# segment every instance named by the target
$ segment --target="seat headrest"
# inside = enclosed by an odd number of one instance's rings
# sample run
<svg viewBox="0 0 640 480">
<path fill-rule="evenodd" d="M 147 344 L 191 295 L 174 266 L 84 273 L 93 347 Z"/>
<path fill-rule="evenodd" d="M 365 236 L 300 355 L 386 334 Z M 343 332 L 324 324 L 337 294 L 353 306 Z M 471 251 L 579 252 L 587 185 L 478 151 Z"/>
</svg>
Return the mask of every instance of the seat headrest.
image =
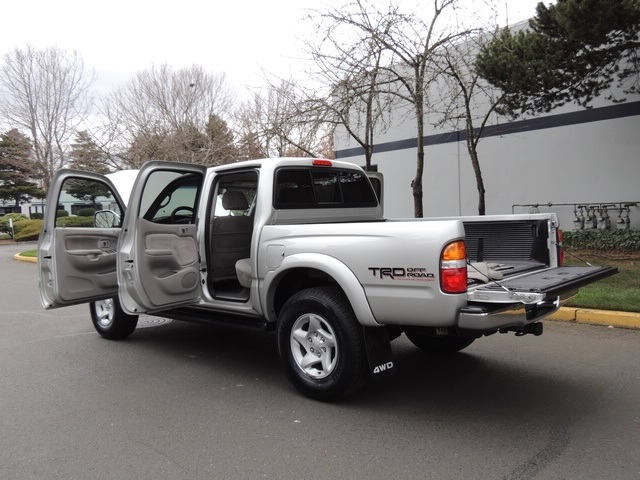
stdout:
<svg viewBox="0 0 640 480">
<path fill-rule="evenodd" d="M 245 196 L 242 192 L 235 190 L 228 190 L 223 194 L 222 201 L 222 205 L 225 210 L 248 210 L 248 204 L 247 200 Z"/>
</svg>

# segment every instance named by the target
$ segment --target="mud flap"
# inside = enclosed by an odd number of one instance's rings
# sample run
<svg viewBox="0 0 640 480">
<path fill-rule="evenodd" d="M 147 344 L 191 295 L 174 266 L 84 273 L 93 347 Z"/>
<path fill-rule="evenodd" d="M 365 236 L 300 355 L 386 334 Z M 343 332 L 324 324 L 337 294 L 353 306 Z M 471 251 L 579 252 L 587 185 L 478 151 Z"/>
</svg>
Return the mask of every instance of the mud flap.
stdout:
<svg viewBox="0 0 640 480">
<path fill-rule="evenodd" d="M 393 359 L 393 355 L 387 330 L 386 328 L 372 327 L 363 327 L 365 345 L 370 372 L 373 379 L 377 381 L 395 374 L 395 367 Z"/>
</svg>

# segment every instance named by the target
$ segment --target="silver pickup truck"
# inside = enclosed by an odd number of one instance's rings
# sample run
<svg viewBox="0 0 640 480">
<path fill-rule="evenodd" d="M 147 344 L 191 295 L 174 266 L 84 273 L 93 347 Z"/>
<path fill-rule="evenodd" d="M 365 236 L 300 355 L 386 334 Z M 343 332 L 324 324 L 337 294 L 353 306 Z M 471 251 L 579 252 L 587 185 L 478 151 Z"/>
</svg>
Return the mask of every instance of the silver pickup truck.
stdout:
<svg viewBox="0 0 640 480">
<path fill-rule="evenodd" d="M 47 206 L 62 206 L 71 199 L 90 199 L 99 206 L 91 226 L 59 226 L 55 208 L 47 208 L 38 249 L 41 302 L 46 309 L 89 302 L 93 325 L 107 339 L 125 338 L 135 330 L 140 313 L 196 322 L 222 322 L 239 326 L 275 330 L 283 367 L 293 384 L 304 394 L 320 400 L 335 400 L 360 389 L 369 379 L 383 377 L 395 371 L 390 342 L 403 333 L 418 347 L 428 352 L 446 353 L 461 350 L 478 338 L 493 333 L 542 334 L 541 319 L 558 308 L 561 300 L 575 293 L 580 286 L 617 272 L 609 267 L 562 267 L 560 233 L 555 214 L 399 220 L 384 219 L 378 192 L 363 170 L 345 162 L 314 159 L 263 159 L 210 168 L 169 162 L 148 162 L 138 171 L 123 171 L 104 176 L 72 170 L 59 170 L 48 193 Z"/>
</svg>

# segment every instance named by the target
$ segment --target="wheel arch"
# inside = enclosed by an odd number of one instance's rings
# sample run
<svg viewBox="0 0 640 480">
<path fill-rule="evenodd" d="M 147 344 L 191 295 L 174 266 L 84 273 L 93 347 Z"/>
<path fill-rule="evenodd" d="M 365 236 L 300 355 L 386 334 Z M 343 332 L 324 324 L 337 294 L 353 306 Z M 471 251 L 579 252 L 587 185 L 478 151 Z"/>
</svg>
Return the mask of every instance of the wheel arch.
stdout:
<svg viewBox="0 0 640 480">
<path fill-rule="evenodd" d="M 279 268 L 268 275 L 265 279 L 266 287 L 263 291 L 263 305 L 266 305 L 265 313 L 269 321 L 276 321 L 280 311 L 287 299 L 297 292 L 311 287 L 335 284 L 340 287 L 350 304 L 360 324 L 373 327 L 379 326 L 371 310 L 363 288 L 353 271 L 338 259 L 326 255 L 309 253 L 292 255 L 285 258 Z"/>
</svg>

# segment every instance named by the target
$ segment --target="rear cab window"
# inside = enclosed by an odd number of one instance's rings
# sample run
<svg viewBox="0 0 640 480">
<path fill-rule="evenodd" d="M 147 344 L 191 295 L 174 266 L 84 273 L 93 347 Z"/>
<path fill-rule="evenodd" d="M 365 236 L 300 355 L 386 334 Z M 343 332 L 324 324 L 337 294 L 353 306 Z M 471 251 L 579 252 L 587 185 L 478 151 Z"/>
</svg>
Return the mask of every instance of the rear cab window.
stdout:
<svg viewBox="0 0 640 480">
<path fill-rule="evenodd" d="M 274 208 L 279 209 L 307 209 L 330 208 L 376 207 L 378 203 L 376 195 L 368 178 L 364 173 L 352 170 L 328 168 L 311 168 L 299 167 L 297 168 L 281 168 L 276 171 L 276 187 L 274 191 Z"/>
</svg>

